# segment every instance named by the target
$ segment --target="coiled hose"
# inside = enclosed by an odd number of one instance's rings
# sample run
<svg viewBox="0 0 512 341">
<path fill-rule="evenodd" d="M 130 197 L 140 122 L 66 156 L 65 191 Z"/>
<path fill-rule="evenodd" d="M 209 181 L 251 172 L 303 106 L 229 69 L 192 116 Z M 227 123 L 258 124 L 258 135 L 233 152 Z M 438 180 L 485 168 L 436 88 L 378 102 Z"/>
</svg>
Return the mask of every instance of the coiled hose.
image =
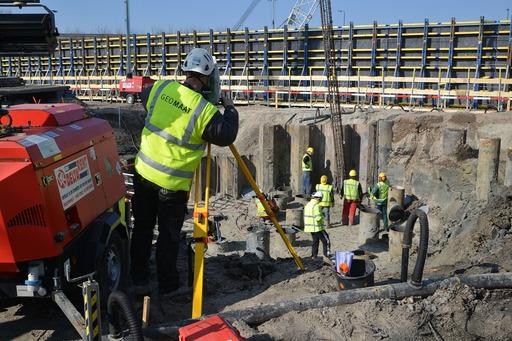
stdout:
<svg viewBox="0 0 512 341">
<path fill-rule="evenodd" d="M 142 341 L 143 339 L 142 331 L 139 319 L 136 319 L 135 312 L 127 295 L 120 291 L 114 291 L 108 296 L 107 310 L 109 325 L 109 330 L 110 336 L 118 339 L 122 337 L 124 340 L 137 341 Z M 129 329 L 129 335 L 124 337 L 120 321 L 120 313 L 122 313 Z"/>
<path fill-rule="evenodd" d="M 428 246 L 429 230 L 427 214 L 421 210 L 416 209 L 412 212 L 407 221 L 404 232 L 402 247 L 401 279 L 401 282 L 407 282 L 408 273 L 409 253 L 412 242 L 412 233 L 416 222 L 419 218 L 420 224 L 420 238 L 418 254 L 413 274 L 412 275 L 410 283 L 414 286 L 421 287 L 422 283 L 422 278 L 425 262 L 427 255 Z"/>
</svg>

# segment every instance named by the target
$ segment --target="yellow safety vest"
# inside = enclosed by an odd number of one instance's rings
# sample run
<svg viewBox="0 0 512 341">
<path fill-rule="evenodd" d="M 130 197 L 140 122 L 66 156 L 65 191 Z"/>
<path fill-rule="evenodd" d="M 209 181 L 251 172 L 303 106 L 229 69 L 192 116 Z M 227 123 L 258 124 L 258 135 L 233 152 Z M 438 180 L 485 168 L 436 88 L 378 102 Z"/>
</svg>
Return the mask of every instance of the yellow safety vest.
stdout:
<svg viewBox="0 0 512 341">
<path fill-rule="evenodd" d="M 135 161 L 135 168 L 142 177 L 166 189 L 189 191 L 194 173 L 200 162 L 207 144 L 202 138 L 203 131 L 217 110 L 215 106 L 202 97 L 202 95 L 175 81 L 164 80 L 156 82 L 153 86 L 147 102 L 148 115 L 142 133 L 140 150 Z"/>
<path fill-rule="evenodd" d="M 303 155 L 302 162 L 302 170 L 305 171 L 312 171 L 312 159 L 310 155 L 306 153 L 306 154 Z M 304 160 L 306 156 L 309 156 L 309 161 L 307 162 Z"/>
<path fill-rule="evenodd" d="M 369 199 L 371 199 L 375 200 L 376 204 L 380 205 L 387 204 L 387 203 L 389 188 L 390 187 L 388 182 L 387 180 L 384 182 L 381 181 L 377 183 L 377 185 L 379 193 L 378 197 L 373 196 Z"/>
<path fill-rule="evenodd" d="M 264 207 L 261 202 L 257 197 L 255 200 L 256 201 L 257 209 L 258 216 L 262 218 L 267 218 L 268 216 L 268 215 L 265 210 Z"/>
<path fill-rule="evenodd" d="M 304 208 L 304 232 L 319 232 L 325 229 L 324 222 L 324 218 L 321 209 L 320 204 L 313 198 Z"/>
<path fill-rule="evenodd" d="M 316 187 L 316 191 L 318 191 L 322 192 L 323 196 L 321 201 L 320 204 L 321 207 L 328 207 L 332 206 L 331 194 L 332 192 L 333 186 L 329 184 L 317 184 Z"/>
<path fill-rule="evenodd" d="M 345 179 L 343 183 L 343 194 L 345 199 L 348 200 L 355 200 L 359 199 L 359 190 L 358 192 L 359 185 L 359 181 L 358 181 L 354 179 Z"/>
</svg>

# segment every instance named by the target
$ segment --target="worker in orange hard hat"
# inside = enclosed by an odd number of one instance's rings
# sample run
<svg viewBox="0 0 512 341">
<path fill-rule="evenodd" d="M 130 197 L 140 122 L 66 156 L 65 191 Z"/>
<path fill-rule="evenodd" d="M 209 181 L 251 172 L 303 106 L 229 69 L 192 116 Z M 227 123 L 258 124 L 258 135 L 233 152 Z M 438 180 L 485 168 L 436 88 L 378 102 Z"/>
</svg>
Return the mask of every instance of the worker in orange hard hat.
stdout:
<svg viewBox="0 0 512 341">
<path fill-rule="evenodd" d="M 348 225 L 353 225 L 357 206 L 360 202 L 362 197 L 362 189 L 360 184 L 357 178 L 357 171 L 353 168 L 349 173 L 349 178 L 343 181 L 343 185 L 341 191 L 341 195 L 344 199 L 344 203 L 342 217 L 342 224 L 345 225 L 348 223 Z"/>
<path fill-rule="evenodd" d="M 303 155 L 302 160 L 302 184 L 303 186 L 302 191 L 304 195 L 310 196 L 311 192 L 311 175 L 313 170 L 313 166 L 312 157 L 314 150 L 312 147 L 308 147 L 305 154 Z"/>
<path fill-rule="evenodd" d="M 388 201 L 389 184 L 386 175 L 383 171 L 378 174 L 378 180 L 377 184 L 371 187 L 370 195 L 370 199 L 375 203 L 375 207 L 381 211 L 383 222 L 384 229 L 387 231 L 388 229 L 387 201 Z"/>
<path fill-rule="evenodd" d="M 325 175 L 322 175 L 320 179 L 320 184 L 317 184 L 315 188 L 317 192 L 321 192 L 323 195 L 322 199 L 319 204 L 324 215 L 326 228 L 331 228 L 330 221 L 330 209 L 334 204 L 334 197 L 333 186 L 327 183 L 329 178 Z"/>
</svg>

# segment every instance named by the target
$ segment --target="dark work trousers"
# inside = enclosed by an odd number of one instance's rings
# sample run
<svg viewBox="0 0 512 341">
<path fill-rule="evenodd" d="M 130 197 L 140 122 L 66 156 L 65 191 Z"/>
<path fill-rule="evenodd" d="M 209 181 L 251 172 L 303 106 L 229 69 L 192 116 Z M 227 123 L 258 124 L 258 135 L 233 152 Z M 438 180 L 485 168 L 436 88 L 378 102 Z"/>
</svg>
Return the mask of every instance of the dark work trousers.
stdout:
<svg viewBox="0 0 512 341">
<path fill-rule="evenodd" d="M 317 257 L 318 254 L 319 242 L 322 241 L 323 253 L 324 256 L 328 257 L 330 252 L 330 240 L 329 236 L 325 230 L 321 230 L 323 231 L 316 232 L 312 232 L 311 234 L 313 239 L 312 248 L 312 257 Z"/>
<path fill-rule="evenodd" d="M 179 248 L 180 234 L 183 224 L 186 211 L 187 191 L 171 191 L 163 188 L 147 180 L 135 172 L 134 181 L 134 195 L 133 200 L 134 228 L 131 241 L 131 257 L 132 277 L 135 285 L 143 285 L 149 282 L 149 259 L 151 254 L 153 231 L 158 218 L 158 227 L 159 233 L 156 245 L 157 276 L 160 290 L 167 291 L 179 288 L 179 276 L 176 265 Z"/>
</svg>

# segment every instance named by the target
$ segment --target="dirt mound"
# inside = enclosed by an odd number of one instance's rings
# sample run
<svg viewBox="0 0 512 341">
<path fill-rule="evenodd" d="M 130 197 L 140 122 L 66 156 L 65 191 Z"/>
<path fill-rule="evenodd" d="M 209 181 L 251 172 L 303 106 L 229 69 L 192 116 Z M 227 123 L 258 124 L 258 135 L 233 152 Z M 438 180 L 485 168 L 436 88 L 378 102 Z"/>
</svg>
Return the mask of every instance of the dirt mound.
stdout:
<svg viewBox="0 0 512 341">
<path fill-rule="evenodd" d="M 479 215 L 473 228 L 469 228 L 462 233 L 451 237 L 448 243 L 440 253 L 431 259 L 429 263 L 438 266 L 442 264 L 455 264 L 458 269 L 456 273 L 468 273 L 465 271 L 475 267 L 482 269 L 483 265 L 492 272 L 499 271 L 508 271 L 512 270 L 512 254 L 509 252 L 512 247 L 512 189 L 508 189 L 501 194 L 494 197 L 485 205 L 478 206 L 473 204 L 471 207 L 473 214 Z"/>
<path fill-rule="evenodd" d="M 443 339 L 447 340 L 488 339 L 507 339 L 512 332 L 512 316 L 506 311 L 512 302 L 510 291 L 504 290 L 491 291 L 479 290 L 463 285 L 451 285 L 440 289 L 432 296 L 422 300 L 418 300 L 411 297 L 400 301 L 388 300 L 373 300 L 350 305 L 310 310 L 300 313 L 291 312 L 261 325 L 254 329 L 240 322 L 236 323 L 242 334 L 252 340 L 272 339 L 277 340 L 310 340 L 314 339 L 329 340 L 398 340 L 413 339 L 418 340 Z"/>
</svg>

